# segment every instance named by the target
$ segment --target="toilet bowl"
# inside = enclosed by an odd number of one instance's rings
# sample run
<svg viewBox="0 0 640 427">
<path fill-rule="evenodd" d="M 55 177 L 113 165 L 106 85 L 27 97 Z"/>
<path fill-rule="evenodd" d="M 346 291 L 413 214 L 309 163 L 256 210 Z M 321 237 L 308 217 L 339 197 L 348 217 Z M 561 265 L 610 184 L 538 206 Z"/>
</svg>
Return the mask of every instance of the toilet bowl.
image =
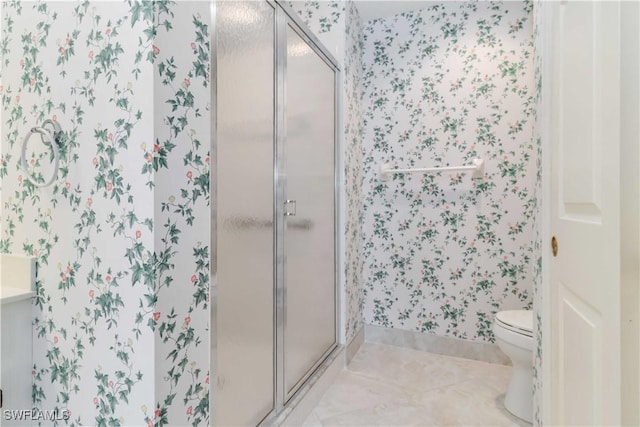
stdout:
<svg viewBox="0 0 640 427">
<path fill-rule="evenodd" d="M 511 360 L 513 367 L 512 374 L 504 402 L 505 408 L 514 415 L 531 423 L 533 416 L 533 348 L 534 344 L 533 335 L 533 313 L 529 310 L 510 310 L 496 313 L 493 330 L 498 346 Z"/>
</svg>

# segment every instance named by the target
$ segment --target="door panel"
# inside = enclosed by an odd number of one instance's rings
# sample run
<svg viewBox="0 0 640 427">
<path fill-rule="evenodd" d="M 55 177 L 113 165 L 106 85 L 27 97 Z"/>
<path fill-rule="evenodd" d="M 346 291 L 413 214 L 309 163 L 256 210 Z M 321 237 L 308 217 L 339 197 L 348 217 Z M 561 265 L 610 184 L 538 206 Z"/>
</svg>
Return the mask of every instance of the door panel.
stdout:
<svg viewBox="0 0 640 427">
<path fill-rule="evenodd" d="M 601 384 L 602 373 L 601 369 L 602 331 L 600 313 L 560 282 L 560 299 L 562 304 L 559 315 L 560 331 L 561 337 L 559 341 L 563 343 L 563 361 L 560 367 L 560 376 L 565 383 L 572 384 L 568 389 L 563 389 L 561 398 L 564 406 L 564 425 L 593 425 L 595 419 L 601 419 L 601 414 L 596 400 L 602 391 Z M 591 374 L 584 375 L 585 371 Z"/>
<path fill-rule="evenodd" d="M 285 197 L 296 202 L 286 204 L 285 209 L 296 216 L 286 216 L 284 241 L 285 249 L 285 292 L 284 347 L 285 392 L 288 398 L 295 390 L 297 385 L 336 343 L 335 305 L 335 226 L 334 222 L 335 202 L 334 154 L 335 150 L 335 71 L 289 26 L 287 30 L 286 92 Z"/>
<path fill-rule="evenodd" d="M 217 363 L 218 383 L 216 409 L 217 425 L 257 425 L 274 407 L 274 206 L 273 175 L 274 149 L 274 47 L 275 9 L 266 2 L 217 2 L 217 34 L 218 38 L 217 91 L 218 136 L 217 141 L 217 258 L 218 297 L 217 330 Z"/>
<path fill-rule="evenodd" d="M 588 425 L 619 424 L 620 420 L 620 217 L 619 175 L 620 157 L 619 113 L 620 73 L 619 2 L 553 2 L 552 108 L 552 142 L 551 231 L 558 239 L 558 254 L 551 261 L 552 313 L 552 422 L 557 425 Z"/>
<path fill-rule="evenodd" d="M 565 51 L 562 72 L 562 82 L 563 92 L 571 103 L 571 111 L 563 116 L 562 139 L 567 142 L 561 145 L 562 170 L 562 207 L 566 216 L 577 217 L 581 215 L 591 216 L 590 220 L 599 222 L 600 181 L 597 177 L 599 165 L 594 163 L 600 161 L 596 153 L 600 150 L 599 123 L 595 118 L 599 117 L 600 107 L 597 101 L 598 69 L 591 72 L 583 70 L 586 64 L 596 64 L 598 47 L 591 43 L 585 43 L 582 37 L 594 30 L 594 19 L 592 6 L 587 3 L 579 3 L 565 10 L 563 16 L 562 37 L 566 46 L 573 46 Z"/>
</svg>

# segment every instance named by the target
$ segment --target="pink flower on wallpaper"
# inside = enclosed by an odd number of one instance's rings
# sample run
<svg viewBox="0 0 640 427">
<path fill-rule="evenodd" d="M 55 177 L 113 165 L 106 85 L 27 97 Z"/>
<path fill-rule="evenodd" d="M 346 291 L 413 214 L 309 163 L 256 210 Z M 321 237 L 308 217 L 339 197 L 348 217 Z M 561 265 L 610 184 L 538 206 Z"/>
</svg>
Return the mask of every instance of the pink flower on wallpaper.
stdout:
<svg viewBox="0 0 640 427">
<path fill-rule="evenodd" d="M 8 130 L 23 138 L 26 126 L 36 126 L 47 118 L 60 123 L 65 135 L 59 177 L 52 188 L 42 190 L 31 186 L 18 166 L 19 155 L 0 159 L 7 186 L 21 195 L 12 206 L 23 215 L 12 245 L 39 258 L 39 278 L 42 282 L 42 309 L 37 315 L 39 332 L 44 331 L 44 320 L 52 322 L 34 344 L 34 384 L 39 386 L 48 381 L 46 374 L 57 361 L 48 360 L 43 353 L 59 346 L 60 354 L 79 366 L 77 376 L 69 379 L 69 390 L 74 390 L 68 404 L 85 422 L 99 416 L 109 419 L 118 418 L 129 405 L 147 403 L 143 390 L 154 374 L 146 363 L 148 357 L 162 358 L 176 348 L 174 338 L 147 353 L 141 348 L 163 320 L 159 306 L 138 297 L 148 294 L 167 302 L 167 295 L 147 289 L 154 248 L 141 247 L 141 238 L 164 232 L 165 223 L 156 218 L 153 208 L 173 193 L 172 206 L 187 205 L 195 218 L 208 218 L 207 194 L 195 201 L 181 195 L 185 174 L 190 181 L 205 173 L 197 163 L 207 155 L 207 144 L 194 148 L 186 133 L 192 129 L 203 135 L 208 125 L 206 116 L 198 117 L 196 110 L 205 111 L 210 95 L 195 83 L 196 66 L 206 66 L 208 45 L 196 43 L 196 37 L 208 38 L 206 20 L 194 24 L 195 10 L 182 13 L 180 2 L 170 5 L 166 18 L 172 31 L 160 25 L 156 30 L 176 39 L 176 44 L 137 46 L 145 24 L 143 18 L 136 24 L 125 2 L 91 4 L 86 19 L 73 19 L 74 9 L 51 1 L 45 11 L 12 8 L 6 12 L 15 17 L 16 33 L 25 35 L 9 39 L 8 56 L 15 69 L 0 88 L 0 96 L 6 96 L 2 111 L 24 109 L 16 123 L 8 125 Z M 146 424 L 151 427 L 165 417 L 177 425 L 206 422 L 207 413 L 194 403 L 203 396 L 191 395 L 189 405 L 179 403 L 187 396 L 190 377 L 174 377 L 176 400 L 149 413 L 117 419 L 120 425 Z M 176 86 L 190 89 L 195 108 L 177 112 L 162 108 L 148 110 L 150 97 L 158 107 L 175 95 L 172 84 L 165 87 L 157 76 L 160 50 L 169 58 L 185 47 L 187 55 L 175 55 Z M 203 305 L 191 307 L 192 295 L 188 293 L 171 303 L 197 340 L 206 335 L 203 325 L 191 325 L 193 315 L 204 310 Z M 173 249 L 188 255 L 183 259 L 172 256 L 167 261 L 176 265 L 173 277 L 190 278 L 196 259 L 189 244 L 181 240 Z M 26 161 L 46 180 L 50 170 L 49 151 L 33 143 Z M 198 219 L 197 227 L 184 221 L 184 215 L 172 209 L 159 216 L 175 225 L 183 235 L 206 232 L 207 225 Z M 205 351 L 192 349 L 180 353 L 191 362 L 203 363 Z M 168 359 L 157 367 L 162 382 L 178 363 Z M 153 187 L 160 172 L 173 178 L 173 186 L 166 189 Z M 62 389 L 55 389 L 39 402 L 44 408 L 61 398 Z M 146 141 L 142 160 L 130 143 Z M 114 379 L 113 364 L 122 365 L 126 377 Z M 185 120 L 185 128 L 174 133 L 170 120 Z M 95 390 L 104 380 L 110 388 L 98 395 Z M 107 368 L 95 367 L 93 358 L 96 354 Z M 182 163 L 188 150 L 194 155 L 190 163 Z M 96 349 L 89 353 L 75 352 L 84 346 Z M 207 267 L 198 267 L 199 274 L 208 278 Z M 47 25 L 47 31 L 39 31 L 36 25 Z M 151 168 L 157 155 L 158 171 Z M 148 195 L 160 195 L 148 204 Z M 134 325 L 138 313 L 143 323 Z M 193 6 L 205 14 L 206 7 Z M 142 87 L 137 92 L 130 81 Z M 69 91 L 56 90 L 63 84 Z M 199 275 L 192 283 L 200 285 Z M 154 90 L 146 92 L 148 82 Z M 134 327 L 137 335 L 128 336 Z M 129 223 L 131 213 L 137 218 Z M 127 336 L 117 335 L 126 330 Z"/>
</svg>

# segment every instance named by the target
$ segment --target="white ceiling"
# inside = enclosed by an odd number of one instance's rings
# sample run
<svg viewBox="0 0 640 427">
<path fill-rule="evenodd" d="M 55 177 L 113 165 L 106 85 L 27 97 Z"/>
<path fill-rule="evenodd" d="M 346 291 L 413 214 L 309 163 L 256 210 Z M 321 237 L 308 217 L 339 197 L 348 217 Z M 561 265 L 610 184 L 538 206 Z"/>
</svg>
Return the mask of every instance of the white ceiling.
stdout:
<svg viewBox="0 0 640 427">
<path fill-rule="evenodd" d="M 423 8 L 433 3 L 433 1 L 413 0 L 356 0 L 355 3 L 361 16 L 362 21 L 365 22 L 378 18 L 388 17 L 400 13 Z"/>
</svg>

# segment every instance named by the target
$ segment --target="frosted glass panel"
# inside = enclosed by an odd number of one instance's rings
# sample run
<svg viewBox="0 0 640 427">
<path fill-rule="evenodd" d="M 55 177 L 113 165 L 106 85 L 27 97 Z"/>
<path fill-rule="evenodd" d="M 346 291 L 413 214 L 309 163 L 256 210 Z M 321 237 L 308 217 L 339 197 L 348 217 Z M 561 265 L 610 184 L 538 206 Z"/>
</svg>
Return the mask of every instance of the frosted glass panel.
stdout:
<svg viewBox="0 0 640 427">
<path fill-rule="evenodd" d="M 218 158 L 217 183 L 218 276 L 217 355 L 218 388 L 216 398 L 217 425 L 257 425 L 274 407 L 274 319 L 273 222 L 274 200 L 273 184 L 274 108 L 274 9 L 266 2 L 249 2 L 226 1 L 217 3 L 218 56 L 217 75 Z"/>
<path fill-rule="evenodd" d="M 292 29 L 288 27 L 287 44 L 286 90 L 286 115 L 287 129 L 285 151 L 286 175 L 286 199 L 296 200 L 295 207 L 296 215 L 286 217 L 285 234 L 285 346 L 285 389 L 288 394 L 292 393 L 301 379 L 309 372 L 336 341 L 335 330 L 334 177 L 334 96 L 335 72 Z M 293 203 L 287 205 L 287 211 L 294 211 Z"/>
</svg>

